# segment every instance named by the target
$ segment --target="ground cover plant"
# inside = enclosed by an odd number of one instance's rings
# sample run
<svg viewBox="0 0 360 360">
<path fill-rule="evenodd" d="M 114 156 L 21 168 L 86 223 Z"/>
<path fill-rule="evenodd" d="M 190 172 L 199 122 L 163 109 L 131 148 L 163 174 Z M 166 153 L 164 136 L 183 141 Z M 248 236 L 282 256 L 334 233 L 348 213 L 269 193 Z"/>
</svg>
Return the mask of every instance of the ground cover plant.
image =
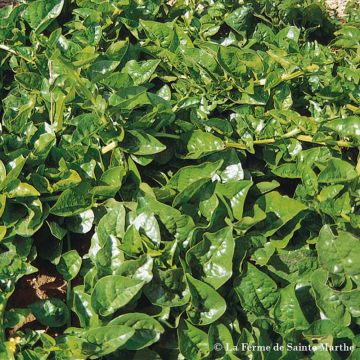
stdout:
<svg viewBox="0 0 360 360">
<path fill-rule="evenodd" d="M 222 1 L 173 0 L 35 0 L 0 9 L 0 88 L 1 103 L 0 156 L 0 359 L 153 359 L 317 359 L 359 359 L 360 274 L 359 211 L 360 70 L 360 12 L 354 1 L 349 3 L 349 16 L 341 21 L 328 14 L 320 2 L 292 0 Z"/>
</svg>

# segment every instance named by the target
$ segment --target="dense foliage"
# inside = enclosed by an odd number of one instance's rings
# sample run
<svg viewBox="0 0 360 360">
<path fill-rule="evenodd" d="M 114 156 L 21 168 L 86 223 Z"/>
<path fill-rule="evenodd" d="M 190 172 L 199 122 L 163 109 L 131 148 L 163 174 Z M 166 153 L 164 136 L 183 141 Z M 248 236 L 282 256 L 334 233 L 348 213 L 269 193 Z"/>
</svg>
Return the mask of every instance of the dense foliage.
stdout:
<svg viewBox="0 0 360 360">
<path fill-rule="evenodd" d="M 360 298 L 359 185 L 360 103 L 360 13 L 354 4 L 346 23 L 330 17 L 317 1 L 283 0 L 234 1 L 190 0 L 35 0 L 0 9 L 0 93 L 1 99 L 0 176 L 0 359 L 156 359 L 360 359 Z M 44 263 L 66 281 L 67 296 L 44 298 L 23 308 L 11 308 L 11 299 L 19 295 L 19 279 L 35 277 Z M 303 351 L 291 351 L 289 344 L 314 347 Z M 23 325 L 31 312 L 36 319 L 35 326 Z M 331 346 L 344 344 L 355 349 L 332 351 Z M 263 352 L 242 345 L 272 347 Z M 273 344 L 284 345 L 284 349 L 274 349 Z"/>
</svg>

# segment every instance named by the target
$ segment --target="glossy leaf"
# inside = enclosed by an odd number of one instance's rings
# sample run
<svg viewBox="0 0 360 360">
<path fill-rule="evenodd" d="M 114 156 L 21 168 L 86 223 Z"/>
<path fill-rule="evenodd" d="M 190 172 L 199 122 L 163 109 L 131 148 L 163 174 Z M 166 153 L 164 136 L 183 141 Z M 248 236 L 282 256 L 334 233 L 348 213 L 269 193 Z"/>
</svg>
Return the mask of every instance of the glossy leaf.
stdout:
<svg viewBox="0 0 360 360">
<path fill-rule="evenodd" d="M 102 316 L 106 316 L 111 314 L 131 301 L 139 292 L 144 284 L 142 280 L 132 279 L 118 275 L 110 275 L 99 280 L 96 284 L 91 297 L 91 303 L 95 311 Z"/>
</svg>

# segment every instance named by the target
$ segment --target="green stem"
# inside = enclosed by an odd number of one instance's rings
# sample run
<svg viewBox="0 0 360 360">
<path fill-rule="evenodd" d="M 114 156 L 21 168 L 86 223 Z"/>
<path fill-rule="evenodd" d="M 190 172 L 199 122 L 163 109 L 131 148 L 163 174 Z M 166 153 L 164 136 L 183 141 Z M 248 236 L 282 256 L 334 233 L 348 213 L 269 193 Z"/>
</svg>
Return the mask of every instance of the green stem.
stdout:
<svg viewBox="0 0 360 360">
<path fill-rule="evenodd" d="M 253 143 L 255 145 L 263 145 L 272 144 L 276 142 L 278 140 L 284 139 L 292 137 L 300 132 L 300 130 L 299 129 L 295 129 L 291 131 L 278 138 L 273 138 L 254 140 Z M 315 144 L 324 145 L 326 145 L 326 142 L 322 142 L 314 141 L 312 136 L 306 135 L 298 135 L 296 139 L 303 142 L 307 142 Z M 244 150 L 248 149 L 243 145 L 238 143 L 226 142 L 225 145 L 226 148 L 235 148 Z M 354 146 L 354 144 L 350 142 L 342 140 L 338 140 L 340 141 L 335 141 L 335 144 L 340 147 L 346 147 L 348 148 Z M 359 164 L 359 168 L 360 170 L 360 166 Z"/>
<path fill-rule="evenodd" d="M 6 305 L 6 301 L 0 293 L 0 343 L 4 343 L 5 341 L 5 333 L 3 324 L 4 318 L 5 309 Z"/>
<path fill-rule="evenodd" d="M 248 149 L 243 145 L 238 143 L 230 142 L 225 142 L 224 144 L 226 149 L 227 148 L 234 148 L 244 150 Z"/>
<path fill-rule="evenodd" d="M 106 154 L 107 152 L 111 151 L 117 147 L 118 143 L 117 141 L 114 141 L 110 143 L 102 148 L 101 151 L 102 154 Z"/>
<path fill-rule="evenodd" d="M 70 314 L 67 323 L 67 327 L 71 327 L 71 297 L 72 287 L 71 280 L 68 280 L 67 283 L 66 297 L 66 301 L 69 311 Z M 68 233 L 66 237 L 67 239 L 67 246 L 69 252 L 71 249 L 71 243 L 70 234 Z"/>
<path fill-rule="evenodd" d="M 154 135 L 155 137 L 159 137 L 174 139 L 179 140 L 182 138 L 178 135 L 173 134 L 161 133 L 155 133 Z"/>
</svg>

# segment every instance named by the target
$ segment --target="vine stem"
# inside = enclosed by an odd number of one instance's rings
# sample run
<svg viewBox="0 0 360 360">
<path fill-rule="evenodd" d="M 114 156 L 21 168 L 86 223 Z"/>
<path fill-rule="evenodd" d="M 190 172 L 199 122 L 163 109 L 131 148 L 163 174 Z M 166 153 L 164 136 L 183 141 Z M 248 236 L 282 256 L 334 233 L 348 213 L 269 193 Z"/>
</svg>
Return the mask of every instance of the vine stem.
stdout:
<svg viewBox="0 0 360 360">
<path fill-rule="evenodd" d="M 67 327 L 71 327 L 71 297 L 72 287 L 71 280 L 69 280 L 67 281 L 66 298 L 66 302 L 69 309 L 70 315 L 67 322 Z M 71 249 L 71 242 L 70 235 L 68 232 L 66 236 L 67 242 L 67 246 L 69 252 Z"/>
<path fill-rule="evenodd" d="M 106 154 L 106 153 L 111 151 L 117 147 L 118 143 L 117 141 L 114 141 L 110 143 L 102 148 L 101 151 L 102 154 Z"/>
<path fill-rule="evenodd" d="M 293 134 L 288 133 L 279 138 L 279 139 L 273 138 L 254 140 L 253 143 L 255 145 L 265 145 L 275 143 L 276 140 L 281 140 L 281 139 L 290 138 Z M 326 142 L 314 141 L 312 136 L 306 135 L 299 135 L 295 138 L 302 142 L 307 142 L 320 145 L 326 145 Z M 340 147 L 344 147 L 348 148 L 354 146 L 354 144 L 350 142 L 342 140 L 338 140 L 340 141 L 335 141 L 335 144 Z M 246 150 L 246 148 L 244 145 L 237 143 L 229 142 L 225 144 L 225 147 L 234 148 L 236 148 Z"/>
</svg>

